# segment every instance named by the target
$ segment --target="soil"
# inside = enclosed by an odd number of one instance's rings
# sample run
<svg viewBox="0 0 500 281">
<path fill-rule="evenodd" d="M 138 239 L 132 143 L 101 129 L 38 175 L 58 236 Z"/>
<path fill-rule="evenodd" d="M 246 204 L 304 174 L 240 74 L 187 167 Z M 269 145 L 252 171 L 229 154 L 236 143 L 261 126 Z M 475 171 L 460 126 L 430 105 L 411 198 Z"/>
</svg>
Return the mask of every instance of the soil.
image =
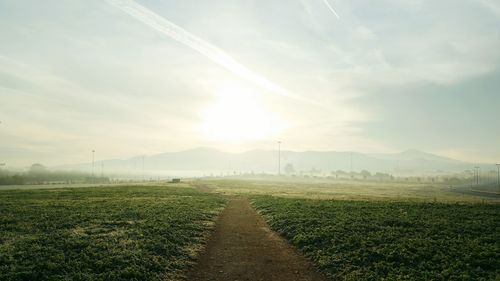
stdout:
<svg viewBox="0 0 500 281">
<path fill-rule="evenodd" d="M 220 216 L 213 234 L 210 238 L 204 251 L 200 254 L 198 262 L 188 276 L 187 280 L 192 281 L 211 280 L 224 281 L 228 280 L 235 281 L 258 280 L 273 281 L 323 281 L 327 279 L 316 271 L 310 263 L 285 241 L 270 229 L 265 221 L 251 206 L 248 200 L 244 198 L 232 198 Z"/>
</svg>

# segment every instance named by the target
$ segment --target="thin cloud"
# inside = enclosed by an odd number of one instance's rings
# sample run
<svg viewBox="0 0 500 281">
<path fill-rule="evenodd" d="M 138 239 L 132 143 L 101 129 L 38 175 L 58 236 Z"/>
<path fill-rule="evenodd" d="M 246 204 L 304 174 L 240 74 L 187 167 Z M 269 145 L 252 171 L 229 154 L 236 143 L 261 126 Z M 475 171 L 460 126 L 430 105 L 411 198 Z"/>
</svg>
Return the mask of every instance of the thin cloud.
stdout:
<svg viewBox="0 0 500 281">
<path fill-rule="evenodd" d="M 241 64 L 234 59 L 229 55 L 220 49 L 187 31 L 134 1 L 130 0 L 107 0 L 109 3 L 152 28 L 193 49 L 197 51 L 216 63 L 243 79 L 255 84 L 268 91 L 285 97 L 312 104 L 321 105 L 314 101 L 292 93 Z"/>
<path fill-rule="evenodd" d="M 482 6 L 495 15 L 500 17 L 500 4 L 491 0 L 478 0 L 478 1 Z"/>
<path fill-rule="evenodd" d="M 328 1 L 329 0 L 323 0 L 323 1 L 328 8 L 336 17 L 336 18 L 340 20 L 340 18 L 337 12 L 336 11 L 331 5 Z"/>
</svg>

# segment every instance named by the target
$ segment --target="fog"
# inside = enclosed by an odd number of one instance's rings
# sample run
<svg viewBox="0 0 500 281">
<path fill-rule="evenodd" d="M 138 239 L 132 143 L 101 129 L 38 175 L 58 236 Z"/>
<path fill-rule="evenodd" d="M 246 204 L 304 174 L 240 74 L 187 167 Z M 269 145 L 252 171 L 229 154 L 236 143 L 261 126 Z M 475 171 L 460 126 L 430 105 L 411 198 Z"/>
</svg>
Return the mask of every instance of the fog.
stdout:
<svg viewBox="0 0 500 281">
<path fill-rule="evenodd" d="M 0 0 L 0 280 L 291 280 L 499 280 L 500 171 L 500 0 L 270 0 Z"/>
</svg>

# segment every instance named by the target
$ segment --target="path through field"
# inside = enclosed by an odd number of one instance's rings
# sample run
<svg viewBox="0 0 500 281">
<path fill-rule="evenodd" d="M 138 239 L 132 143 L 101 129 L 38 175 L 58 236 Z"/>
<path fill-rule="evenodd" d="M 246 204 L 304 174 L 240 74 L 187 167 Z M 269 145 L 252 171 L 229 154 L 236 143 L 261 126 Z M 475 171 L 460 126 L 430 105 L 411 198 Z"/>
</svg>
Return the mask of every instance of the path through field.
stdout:
<svg viewBox="0 0 500 281">
<path fill-rule="evenodd" d="M 205 250 L 201 255 L 198 263 L 188 276 L 187 280 L 200 281 L 207 281 L 211 280 L 224 281 L 228 280 L 235 281 L 244 281 L 248 280 L 257 281 L 262 280 L 271 281 L 318 281 L 327 280 L 313 269 L 309 262 L 278 236 L 270 230 L 263 218 L 254 210 L 245 198 L 235 198 L 230 201 L 218 220 L 216 229 L 209 241 Z"/>
</svg>

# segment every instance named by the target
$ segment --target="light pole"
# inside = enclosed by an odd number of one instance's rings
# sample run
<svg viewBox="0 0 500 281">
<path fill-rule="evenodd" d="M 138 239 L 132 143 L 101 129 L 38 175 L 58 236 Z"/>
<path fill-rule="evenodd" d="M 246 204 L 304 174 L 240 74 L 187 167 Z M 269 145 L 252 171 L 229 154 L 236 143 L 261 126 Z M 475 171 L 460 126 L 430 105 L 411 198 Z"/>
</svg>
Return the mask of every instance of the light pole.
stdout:
<svg viewBox="0 0 500 281">
<path fill-rule="evenodd" d="M 499 192 L 500 192 L 500 163 L 498 163 L 497 165 L 496 163 L 497 169 L 497 180 Z"/>
<path fill-rule="evenodd" d="M 281 160 L 280 153 L 281 153 L 280 151 L 280 147 L 282 142 L 280 141 L 278 141 L 278 174 L 280 177 L 281 173 L 281 163 L 280 165 Z"/>
<path fill-rule="evenodd" d="M 477 166 L 473 168 L 475 168 L 476 186 L 476 188 L 479 184 L 479 168 L 481 168 Z"/>
<path fill-rule="evenodd" d="M 92 150 L 92 177 L 94 177 L 94 161 L 95 157 L 94 159 L 95 154 L 95 150 Z"/>
</svg>

